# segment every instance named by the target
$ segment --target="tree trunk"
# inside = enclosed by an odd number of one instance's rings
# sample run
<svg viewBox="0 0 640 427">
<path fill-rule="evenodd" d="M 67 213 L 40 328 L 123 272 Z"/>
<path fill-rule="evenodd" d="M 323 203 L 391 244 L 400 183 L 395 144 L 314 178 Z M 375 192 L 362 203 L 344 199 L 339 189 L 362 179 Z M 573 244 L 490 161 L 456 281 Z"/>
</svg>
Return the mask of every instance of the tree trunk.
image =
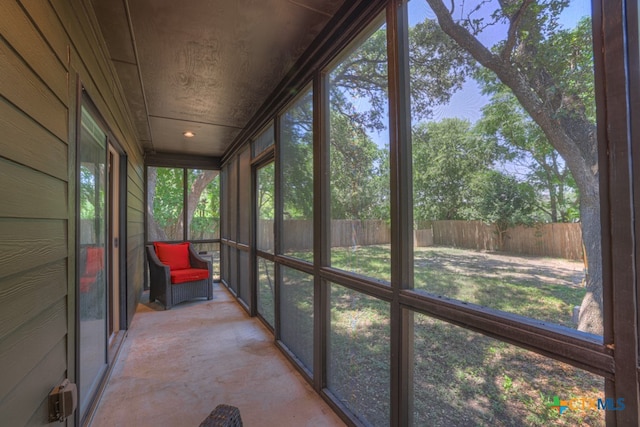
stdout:
<svg viewBox="0 0 640 427">
<path fill-rule="evenodd" d="M 200 200 L 200 197 L 205 188 L 212 182 L 214 178 L 218 175 L 219 171 L 215 170 L 202 170 L 190 187 L 187 197 L 187 231 L 190 233 L 191 224 L 195 211 Z M 180 213 L 180 222 L 182 222 L 184 208 Z M 190 234 L 187 235 L 191 238 Z"/>
<path fill-rule="evenodd" d="M 551 222 L 554 223 L 558 222 L 558 200 L 555 187 L 550 177 L 548 179 L 548 188 L 550 199 Z"/>
<path fill-rule="evenodd" d="M 582 235 L 586 256 L 585 275 L 587 293 L 582 302 L 579 313 L 578 330 L 595 334 L 603 335 L 603 312 L 602 261 L 600 209 L 599 196 L 596 188 L 595 194 L 581 194 L 580 200 L 581 204 L 580 208 L 582 227 Z"/>
</svg>

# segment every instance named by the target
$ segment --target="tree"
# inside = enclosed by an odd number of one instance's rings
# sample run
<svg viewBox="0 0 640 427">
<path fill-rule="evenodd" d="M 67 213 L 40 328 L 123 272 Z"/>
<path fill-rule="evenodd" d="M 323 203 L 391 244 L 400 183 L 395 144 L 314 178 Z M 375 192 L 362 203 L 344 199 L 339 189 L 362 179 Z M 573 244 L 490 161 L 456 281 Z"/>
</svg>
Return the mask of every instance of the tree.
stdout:
<svg viewBox="0 0 640 427">
<path fill-rule="evenodd" d="M 459 46 L 461 57 L 468 56 L 467 67 L 483 66 L 495 74 L 495 80 L 509 88 L 522 107 L 540 127 L 551 145 L 560 153 L 576 182 L 580 195 L 580 214 L 584 244 L 589 265 L 586 282 L 587 292 L 580 309 L 578 329 L 602 335 L 602 267 L 601 262 L 598 160 L 594 117 L 593 69 L 591 32 L 587 21 L 582 21 L 574 30 L 560 30 L 558 21 L 560 14 L 568 5 L 568 0 L 498 0 L 493 11 L 480 16 L 481 8 L 494 2 L 483 2 L 477 7 L 464 10 L 464 0 L 457 1 L 461 10 L 455 11 L 453 0 L 449 10 L 442 0 L 426 0 L 435 14 L 440 28 Z M 493 46 L 484 46 L 479 36 L 485 28 L 503 25 L 507 28 L 504 40 Z M 451 72 L 463 72 L 464 68 L 452 63 Z"/>
<path fill-rule="evenodd" d="M 439 220 L 463 220 L 465 207 L 468 200 L 468 190 L 475 176 L 489 168 L 496 155 L 495 144 L 490 140 L 481 138 L 479 134 L 473 131 L 470 121 L 456 118 L 448 118 L 438 122 L 419 123 L 412 132 L 413 175 L 414 189 L 414 221 Z"/>
<path fill-rule="evenodd" d="M 522 108 L 509 89 L 502 85 L 499 91 L 493 94 L 490 103 L 483 108 L 483 116 L 477 125 L 479 131 L 506 150 L 505 159 L 527 171 L 525 177 L 534 187 L 542 193 L 546 193 L 545 200 L 541 200 L 537 207 L 547 214 L 550 222 L 568 222 L 575 219 L 577 207 L 576 188 L 575 182 L 568 168 L 557 151 L 553 148 L 540 128 Z"/>
<path fill-rule="evenodd" d="M 481 220 L 494 225 L 500 248 L 504 247 L 505 236 L 509 228 L 518 225 L 529 223 L 536 203 L 536 192 L 530 184 L 518 181 L 511 177 L 494 170 L 489 170 L 476 176 L 472 188 L 471 219 Z"/>
<path fill-rule="evenodd" d="M 282 116 L 281 135 L 281 149 L 283 185 L 281 187 L 283 195 L 283 211 L 286 219 L 313 219 L 313 127 L 312 92 L 308 91 Z"/>
<path fill-rule="evenodd" d="M 359 128 L 363 131 L 370 130 L 381 131 L 386 130 L 387 126 L 385 122 L 388 102 L 387 90 L 388 86 L 387 56 L 386 45 L 386 32 L 383 28 L 373 33 L 370 37 L 346 58 L 338 64 L 330 74 L 330 106 L 332 113 L 347 118 L 352 123 L 354 128 Z M 353 100 L 366 100 L 370 108 L 356 108 Z"/>
<path fill-rule="evenodd" d="M 258 214 L 258 219 L 263 220 L 273 220 L 275 215 L 275 181 L 274 183 L 275 173 L 274 163 L 269 163 L 269 164 L 259 169 L 258 170 L 257 207 L 256 207 Z"/>
<path fill-rule="evenodd" d="M 334 110 L 331 116 L 331 135 L 330 139 L 331 161 L 330 169 L 331 173 L 331 218 L 336 219 L 379 219 L 381 215 L 388 215 L 389 209 L 385 210 L 380 206 L 388 203 L 388 196 L 385 201 L 389 186 L 388 180 L 389 175 L 385 168 L 388 163 L 384 161 L 385 152 L 377 147 L 361 128 L 353 123 L 350 118 L 345 116 Z"/>
<path fill-rule="evenodd" d="M 183 170 L 178 168 L 158 168 L 150 167 L 148 170 L 148 191 L 147 195 L 148 199 L 148 216 L 149 240 L 182 240 L 181 214 L 183 205 Z"/>
<path fill-rule="evenodd" d="M 219 237 L 220 227 L 220 186 L 219 171 L 190 169 L 188 172 L 188 226 L 190 239 L 209 239 Z"/>
<path fill-rule="evenodd" d="M 189 170 L 188 175 L 187 211 L 187 230 L 192 231 L 192 223 L 197 207 L 202 204 L 201 201 L 201 195 L 219 174 L 219 170 Z M 182 225 L 184 216 L 182 211 L 181 213 L 180 211 L 179 222 Z M 205 198 L 204 203 L 206 212 L 207 201 Z M 219 212 L 219 210 L 215 211 L 211 209 L 211 212 Z M 214 194 L 213 198 L 217 198 Z"/>
</svg>

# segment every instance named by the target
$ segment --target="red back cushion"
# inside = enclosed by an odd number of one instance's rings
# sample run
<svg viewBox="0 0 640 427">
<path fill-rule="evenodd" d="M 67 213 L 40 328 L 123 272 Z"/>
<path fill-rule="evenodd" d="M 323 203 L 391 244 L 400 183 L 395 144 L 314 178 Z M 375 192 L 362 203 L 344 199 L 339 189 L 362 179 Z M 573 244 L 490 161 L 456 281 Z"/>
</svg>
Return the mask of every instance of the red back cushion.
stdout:
<svg viewBox="0 0 640 427">
<path fill-rule="evenodd" d="M 154 242 L 155 251 L 160 261 L 164 264 L 169 266 L 171 270 L 180 270 L 190 268 L 189 253 L 189 244 L 188 242 L 177 244 L 170 244 Z"/>
</svg>

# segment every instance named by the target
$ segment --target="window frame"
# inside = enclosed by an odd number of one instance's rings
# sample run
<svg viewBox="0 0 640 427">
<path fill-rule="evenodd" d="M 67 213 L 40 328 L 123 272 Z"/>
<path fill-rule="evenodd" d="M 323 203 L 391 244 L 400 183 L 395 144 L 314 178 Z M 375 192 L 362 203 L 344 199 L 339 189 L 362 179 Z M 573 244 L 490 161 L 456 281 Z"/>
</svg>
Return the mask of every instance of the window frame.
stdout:
<svg viewBox="0 0 640 427">
<path fill-rule="evenodd" d="M 406 0 L 361 0 L 341 10 L 343 19 L 328 28 L 312 51 L 315 55 L 281 83 L 272 100 L 255 116 L 257 120 L 236 140 L 250 142 L 246 136 L 275 122 L 275 147 L 253 159 L 252 165 L 275 158 L 276 228 L 276 253 L 263 255 L 275 263 L 276 277 L 283 266 L 314 275 L 314 347 L 313 378 L 306 379 L 349 424 L 353 423 L 346 408 L 326 390 L 327 344 L 330 312 L 329 283 L 334 283 L 390 303 L 391 354 L 391 425 L 407 425 L 411 417 L 410 410 L 411 360 L 414 313 L 420 313 L 517 346 L 604 377 L 606 397 L 623 397 L 630 402 L 626 411 L 607 412 L 607 424 L 637 425 L 640 369 L 639 320 L 630 325 L 627 319 L 638 319 L 639 293 L 635 265 L 640 265 L 640 251 L 635 250 L 636 235 L 640 235 L 640 225 L 634 222 L 634 196 L 640 200 L 640 186 L 631 186 L 637 173 L 631 166 L 640 160 L 637 150 L 632 153 L 631 146 L 640 144 L 637 119 L 639 108 L 631 111 L 626 102 L 613 102 L 623 97 L 629 99 L 633 107 L 640 105 L 640 53 L 638 49 L 638 5 L 634 2 L 592 0 L 596 99 L 598 120 L 598 147 L 601 193 L 604 314 L 605 332 L 602 338 L 524 317 L 442 297 L 413 292 L 413 261 L 411 149 L 408 54 L 408 16 Z M 391 287 L 330 267 L 330 235 L 329 188 L 327 71 L 366 30 L 381 12 L 386 13 L 389 93 L 391 192 Z M 282 209 L 279 118 L 295 100 L 294 88 L 307 89 L 310 81 L 313 89 L 314 191 L 314 261 L 309 263 L 281 255 L 277 235 L 282 228 L 281 215 L 277 210 Z M 274 339 L 279 344 L 279 309 L 276 304 Z M 225 157 L 227 163 L 237 154 L 239 144 L 235 144 Z M 613 209 L 610 199 L 615 201 L 631 209 Z M 304 373 L 287 352 L 283 353 Z M 223 193 L 230 187 L 223 185 Z M 630 45 L 632 54 L 627 54 Z"/>
</svg>

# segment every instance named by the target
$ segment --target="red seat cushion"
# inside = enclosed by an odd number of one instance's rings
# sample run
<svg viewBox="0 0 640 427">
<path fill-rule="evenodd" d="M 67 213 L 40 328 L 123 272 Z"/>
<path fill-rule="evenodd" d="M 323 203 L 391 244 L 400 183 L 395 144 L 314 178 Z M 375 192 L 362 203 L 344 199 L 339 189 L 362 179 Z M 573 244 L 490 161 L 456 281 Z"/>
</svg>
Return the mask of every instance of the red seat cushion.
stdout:
<svg viewBox="0 0 640 427">
<path fill-rule="evenodd" d="M 96 282 L 96 278 L 94 277 L 81 277 L 80 280 L 80 292 L 83 293 L 88 293 L 91 289 L 92 285 Z"/>
<path fill-rule="evenodd" d="M 189 257 L 189 244 L 188 242 L 177 244 L 170 244 L 154 242 L 154 247 L 159 260 L 164 264 L 169 266 L 171 271 L 176 270 L 188 269 L 191 267 Z"/>
<path fill-rule="evenodd" d="M 209 274 L 208 270 L 203 269 L 187 268 L 189 269 L 175 270 L 170 270 L 171 283 L 176 284 L 207 279 Z"/>
</svg>

